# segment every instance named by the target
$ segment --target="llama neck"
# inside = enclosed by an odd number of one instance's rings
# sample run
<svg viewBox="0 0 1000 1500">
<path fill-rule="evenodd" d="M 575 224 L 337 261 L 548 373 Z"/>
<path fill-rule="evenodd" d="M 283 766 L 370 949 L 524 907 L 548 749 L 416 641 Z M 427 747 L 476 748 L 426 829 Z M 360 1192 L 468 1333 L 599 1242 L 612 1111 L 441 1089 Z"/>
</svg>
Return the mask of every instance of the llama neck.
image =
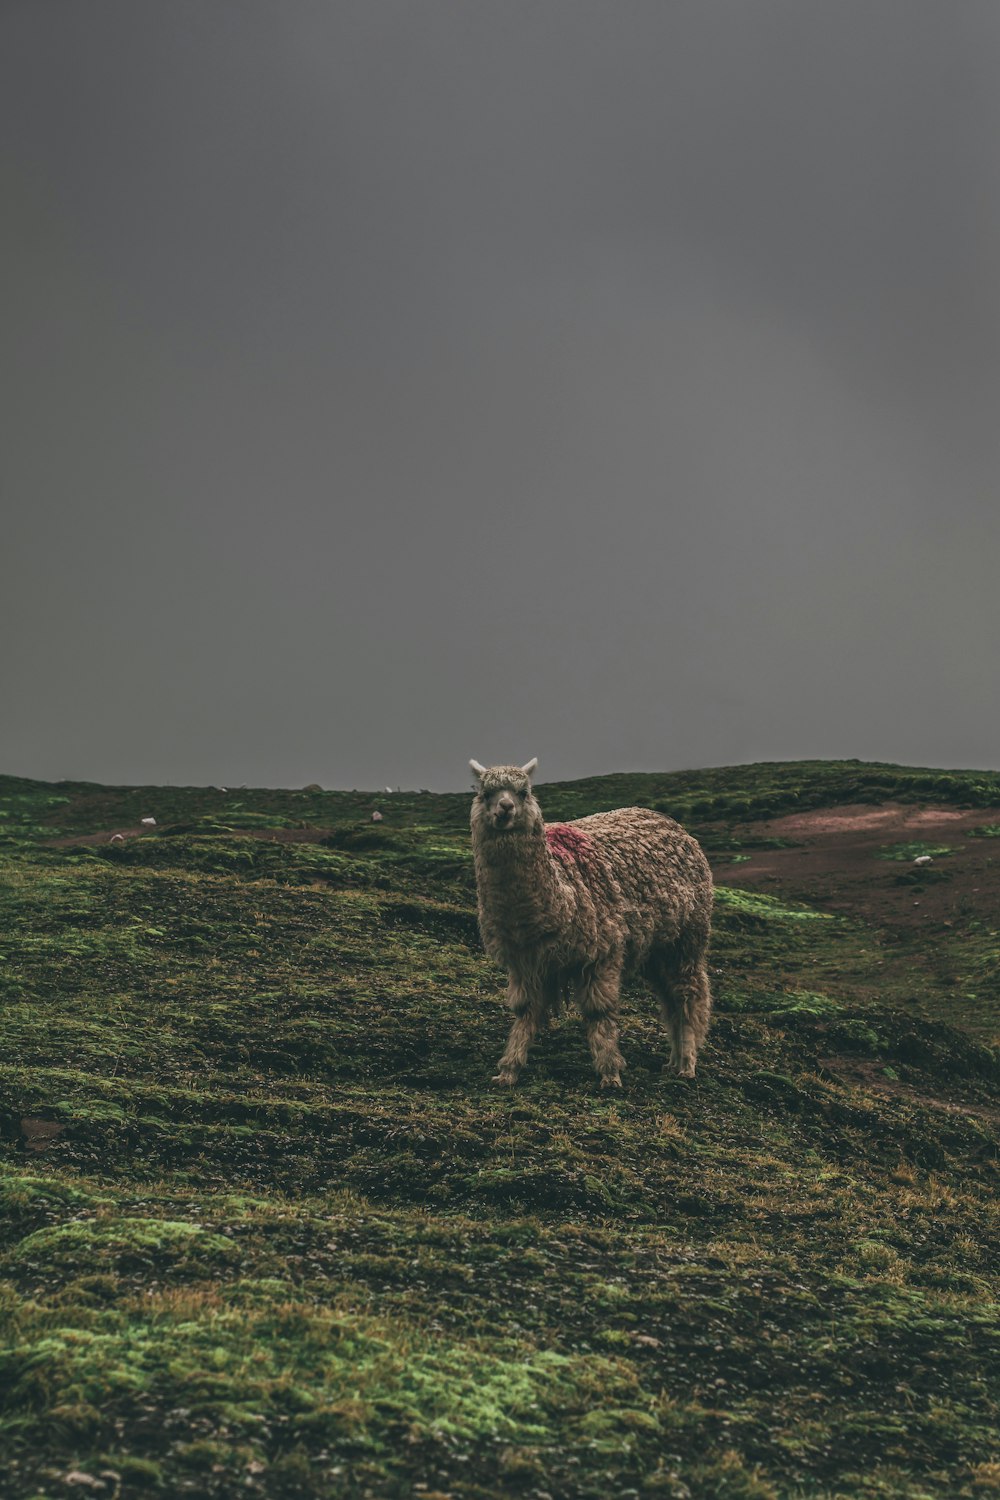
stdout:
<svg viewBox="0 0 1000 1500">
<path fill-rule="evenodd" d="M 485 939 L 506 947 L 535 942 L 544 934 L 557 931 L 566 919 L 570 896 L 567 885 L 549 851 L 544 826 L 527 832 L 494 836 L 486 834 L 475 841 L 475 861 L 477 882 Z"/>
</svg>

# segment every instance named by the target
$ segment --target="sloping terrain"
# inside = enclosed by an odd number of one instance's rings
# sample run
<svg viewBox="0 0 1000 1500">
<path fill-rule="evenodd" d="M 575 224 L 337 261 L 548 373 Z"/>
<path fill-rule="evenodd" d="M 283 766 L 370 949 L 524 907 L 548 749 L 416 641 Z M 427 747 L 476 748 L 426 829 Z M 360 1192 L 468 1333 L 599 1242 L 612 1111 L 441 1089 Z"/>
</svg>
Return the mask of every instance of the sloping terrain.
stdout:
<svg viewBox="0 0 1000 1500">
<path fill-rule="evenodd" d="M 621 775 L 538 789 L 550 821 L 635 802 L 672 812 L 705 841 L 720 883 L 712 966 L 718 1013 L 694 1083 L 660 1075 L 666 1048 L 649 998 L 630 990 L 624 1013 L 625 1091 L 612 1099 L 597 1090 L 578 1018 L 571 1013 L 541 1038 L 516 1092 L 489 1085 L 506 1033 L 501 976 L 478 948 L 465 796 L 105 787 L 0 778 L 0 1495 L 259 1496 L 576 1497 L 986 1496 L 1000 1492 L 997 1214 L 1000 777 L 842 762 L 753 766 L 669 775 Z"/>
</svg>

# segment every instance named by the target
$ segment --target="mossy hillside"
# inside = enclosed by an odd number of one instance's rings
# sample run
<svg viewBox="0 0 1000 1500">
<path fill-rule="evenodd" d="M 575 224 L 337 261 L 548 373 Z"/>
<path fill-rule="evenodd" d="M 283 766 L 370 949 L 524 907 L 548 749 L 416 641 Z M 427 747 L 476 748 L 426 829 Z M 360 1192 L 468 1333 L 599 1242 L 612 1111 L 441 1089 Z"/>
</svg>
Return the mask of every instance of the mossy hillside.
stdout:
<svg viewBox="0 0 1000 1500">
<path fill-rule="evenodd" d="M 856 761 L 802 761 L 713 768 L 675 773 L 625 773 L 546 787 L 546 815 L 566 818 L 617 806 L 648 803 L 690 824 L 721 819 L 734 823 L 780 816 L 789 812 L 854 803 L 923 802 L 961 807 L 994 806 L 1000 802 L 1000 774 L 988 772 L 945 771 Z"/>
<path fill-rule="evenodd" d="M 628 772 L 545 785 L 545 807 L 549 819 L 574 817 L 619 806 L 663 803 L 695 822 L 722 817 L 734 822 L 847 803 L 898 801 L 969 807 L 1000 805 L 1000 773 L 911 767 L 848 760 L 764 763 L 667 773 Z M 466 828 L 468 795 L 461 793 L 255 789 L 242 788 L 112 787 L 67 781 L 54 784 L 0 776 L 0 824 L 8 837 L 20 831 L 48 829 L 63 834 L 136 826 L 143 817 L 156 816 L 159 825 L 204 823 L 232 827 L 323 827 L 362 818 L 377 809 L 392 812 L 394 824 L 430 821 L 436 827 Z"/>
<path fill-rule="evenodd" d="M 596 1091 L 578 1019 L 570 1014 L 538 1042 L 521 1089 L 500 1095 L 488 1083 L 506 1031 L 499 974 L 478 951 L 464 798 L 385 798 L 380 826 L 359 794 L 239 793 L 245 815 L 275 820 L 224 827 L 206 791 L 74 792 L 70 803 L 46 803 L 64 789 L 20 786 L 25 830 L 5 848 L 0 894 L 4 1046 L 0 1100 L 7 1141 L 0 1187 L 0 1302 L 5 1320 L 0 1378 L 5 1494 L 391 1495 L 417 1493 L 720 1496 L 989 1494 L 995 1425 L 996 1053 L 953 1007 L 949 1025 L 924 1013 L 921 987 L 939 982 L 874 925 L 818 910 L 803 892 L 777 899 L 731 886 L 720 893 L 712 961 L 719 1013 L 694 1086 L 660 1077 L 665 1047 L 649 998 L 632 988 L 625 1000 L 626 1091 L 612 1100 Z M 160 830 L 117 847 L 41 842 L 134 823 L 152 813 Z M 301 821 L 325 842 L 271 842 L 266 828 L 295 830 L 295 797 L 334 799 Z M 744 795 L 774 797 L 779 771 L 747 767 Z M 966 963 L 986 965 L 996 933 L 968 930 Z M 53 1139 L 33 1133 L 39 1118 L 58 1126 Z"/>
</svg>

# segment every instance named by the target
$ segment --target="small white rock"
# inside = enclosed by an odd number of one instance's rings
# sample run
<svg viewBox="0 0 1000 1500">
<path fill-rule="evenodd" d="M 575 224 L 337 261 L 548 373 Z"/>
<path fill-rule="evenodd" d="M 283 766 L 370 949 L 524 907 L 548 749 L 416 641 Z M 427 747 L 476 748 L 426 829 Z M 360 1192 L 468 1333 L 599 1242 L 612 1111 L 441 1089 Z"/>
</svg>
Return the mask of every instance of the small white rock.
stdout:
<svg viewBox="0 0 1000 1500">
<path fill-rule="evenodd" d="M 114 833 L 110 838 L 109 842 L 113 844 L 116 843 L 125 843 L 124 835 L 120 833 Z"/>
<path fill-rule="evenodd" d="M 156 826 L 156 821 L 155 817 L 146 817 L 141 819 L 142 825 L 148 827 Z"/>
<path fill-rule="evenodd" d="M 371 822 L 379 822 L 383 820 L 383 816 L 380 812 L 376 810 L 371 815 Z"/>
<path fill-rule="evenodd" d="M 913 863 L 916 865 L 925 865 L 933 862 L 932 856 L 926 855 L 922 855 L 914 858 Z"/>
</svg>

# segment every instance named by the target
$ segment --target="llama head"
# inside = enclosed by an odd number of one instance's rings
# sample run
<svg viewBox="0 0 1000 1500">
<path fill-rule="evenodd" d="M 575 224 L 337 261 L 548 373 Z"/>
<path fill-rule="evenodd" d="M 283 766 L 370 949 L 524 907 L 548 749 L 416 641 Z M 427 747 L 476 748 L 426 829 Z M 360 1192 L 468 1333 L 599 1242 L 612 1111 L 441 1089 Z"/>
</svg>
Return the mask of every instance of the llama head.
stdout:
<svg viewBox="0 0 1000 1500">
<path fill-rule="evenodd" d="M 523 766 L 500 765 L 486 768 L 473 759 L 470 763 L 478 782 L 472 813 L 473 824 L 478 829 L 496 833 L 521 832 L 543 826 L 542 813 L 533 795 L 530 778 L 537 765 L 537 757 Z"/>
</svg>

